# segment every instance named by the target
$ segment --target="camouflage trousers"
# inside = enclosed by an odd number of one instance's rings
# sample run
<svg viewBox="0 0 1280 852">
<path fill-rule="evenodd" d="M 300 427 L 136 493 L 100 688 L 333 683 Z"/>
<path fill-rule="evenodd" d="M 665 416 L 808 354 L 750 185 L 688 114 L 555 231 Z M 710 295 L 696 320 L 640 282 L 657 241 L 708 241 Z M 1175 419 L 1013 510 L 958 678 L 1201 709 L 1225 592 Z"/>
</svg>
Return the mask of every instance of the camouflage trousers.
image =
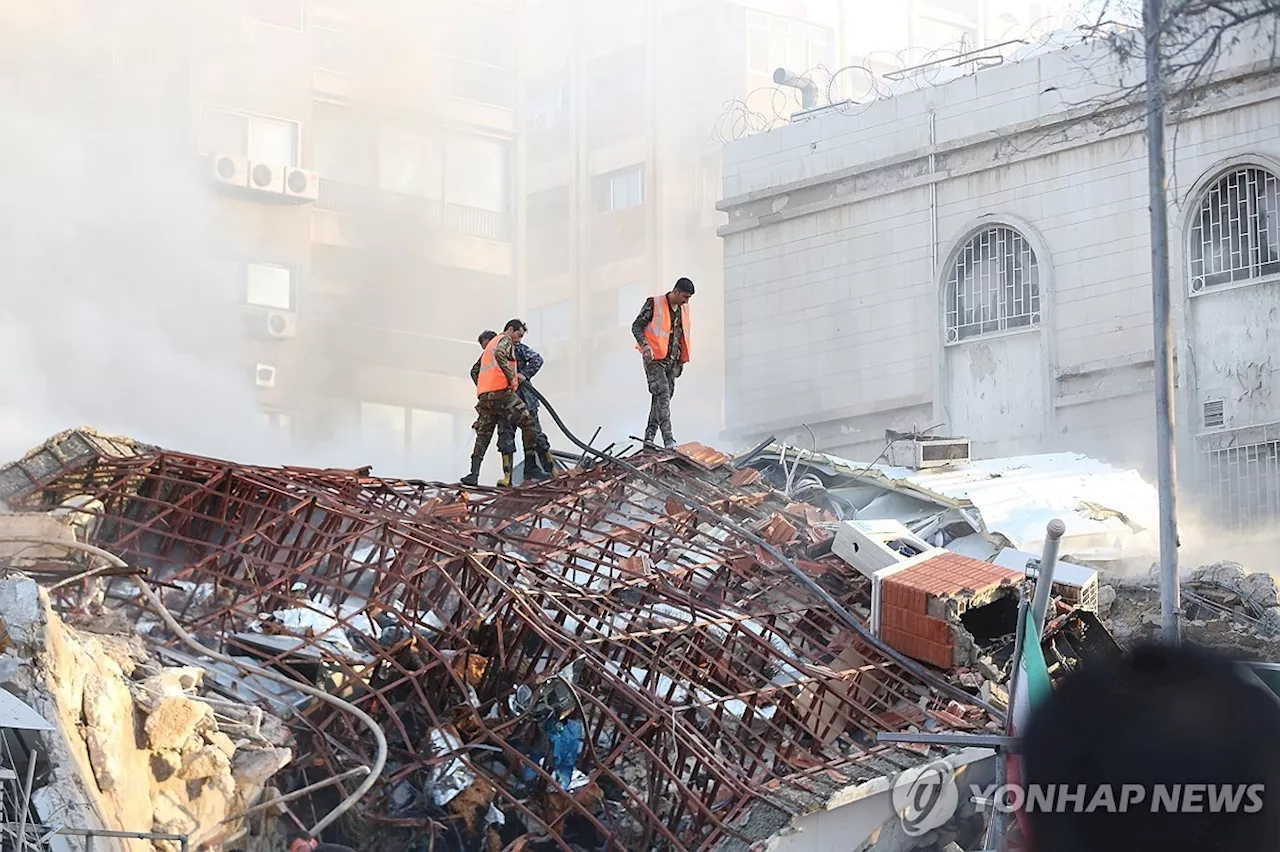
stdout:
<svg viewBox="0 0 1280 852">
<path fill-rule="evenodd" d="M 523 386 L 516 392 L 524 404 L 533 422 L 537 437 L 536 448 L 541 454 L 550 448 L 549 440 L 541 427 L 538 413 L 539 405 L 538 400 L 530 394 L 526 396 Z M 517 427 L 506 419 L 502 419 L 497 426 L 498 446 L 499 452 L 508 455 L 514 455 L 516 451 L 515 434 Z"/>
<path fill-rule="evenodd" d="M 651 361 L 645 364 L 646 381 L 651 398 L 648 420 L 645 432 L 645 439 L 651 441 L 660 432 L 664 441 L 671 441 L 672 435 L 670 404 L 674 393 L 676 380 L 681 372 L 682 364 L 670 365 L 664 362 Z"/>
<path fill-rule="evenodd" d="M 534 419 L 521 399 L 516 393 L 506 392 L 483 394 L 477 402 L 476 440 L 473 452 L 473 458 L 483 458 L 487 451 L 495 431 L 501 424 L 506 423 L 512 430 L 519 429 L 522 435 L 524 452 L 529 457 L 535 457 L 537 450 L 537 429 Z"/>
</svg>

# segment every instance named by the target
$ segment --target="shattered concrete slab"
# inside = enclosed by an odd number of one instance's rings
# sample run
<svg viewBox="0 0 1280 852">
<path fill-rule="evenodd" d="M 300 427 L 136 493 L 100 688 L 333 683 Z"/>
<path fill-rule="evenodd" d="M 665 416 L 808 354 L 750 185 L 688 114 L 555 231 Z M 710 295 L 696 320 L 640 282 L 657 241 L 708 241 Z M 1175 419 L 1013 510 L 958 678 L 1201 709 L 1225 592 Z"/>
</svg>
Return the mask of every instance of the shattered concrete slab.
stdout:
<svg viewBox="0 0 1280 852">
<path fill-rule="evenodd" d="M 216 709 L 197 693 L 202 672 L 162 667 L 137 636 L 84 633 L 68 625 L 48 606 L 47 597 L 33 580 L 18 574 L 0 579 L 0 622 L 9 641 L 3 652 L 4 687 L 23 698 L 53 726 L 37 739 L 36 753 L 46 769 L 43 783 L 31 798 L 39 817 L 66 827 L 188 835 L 192 849 L 237 835 L 245 825 L 235 818 L 262 795 L 267 778 L 248 778 L 234 771 L 233 760 L 270 752 L 278 769 L 289 762 L 290 753 L 252 735 L 235 721 L 234 708 Z M 150 841 L 97 838 L 94 849 L 151 849 Z M 156 840 L 155 849 L 177 852 L 177 843 Z M 0 517 L 0 536 L 7 528 L 8 515 Z"/>
</svg>

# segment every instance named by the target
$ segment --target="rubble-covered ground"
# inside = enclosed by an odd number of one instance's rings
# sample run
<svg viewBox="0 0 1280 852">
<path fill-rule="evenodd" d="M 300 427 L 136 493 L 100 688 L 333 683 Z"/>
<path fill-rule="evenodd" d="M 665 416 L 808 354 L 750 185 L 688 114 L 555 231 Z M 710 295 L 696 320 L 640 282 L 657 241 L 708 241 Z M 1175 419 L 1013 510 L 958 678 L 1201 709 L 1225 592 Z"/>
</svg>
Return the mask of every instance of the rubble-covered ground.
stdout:
<svg viewBox="0 0 1280 852">
<path fill-rule="evenodd" d="M 164 666 L 128 622 L 109 610 L 81 619 L 82 628 L 72 627 L 50 608 L 47 595 L 28 576 L 13 574 L 0 580 L 0 625 L 4 639 L 0 660 L 0 686 L 24 701 L 54 726 L 39 737 L 32 749 L 41 768 L 30 802 L 46 824 L 187 835 L 192 848 L 215 848 L 270 849 L 274 831 L 255 831 L 238 816 L 262 796 L 275 773 L 292 759 L 287 728 L 259 710 L 204 693 L 202 669 Z M 120 848 L 148 850 L 150 841 L 120 841 Z M 176 841 L 155 841 L 156 849 L 178 851 Z M 112 841 L 98 839 L 95 849 L 113 849 Z"/>
<path fill-rule="evenodd" d="M 1181 585 L 1182 631 L 1184 640 L 1265 662 L 1280 662 L 1280 592 L 1274 575 L 1265 571 L 1251 571 L 1234 562 L 1219 562 L 1184 573 Z M 1120 644 L 1127 647 L 1142 641 L 1158 639 L 1161 629 L 1161 606 L 1158 582 L 1154 576 L 1114 580 L 1099 591 L 1100 613 Z"/>
</svg>

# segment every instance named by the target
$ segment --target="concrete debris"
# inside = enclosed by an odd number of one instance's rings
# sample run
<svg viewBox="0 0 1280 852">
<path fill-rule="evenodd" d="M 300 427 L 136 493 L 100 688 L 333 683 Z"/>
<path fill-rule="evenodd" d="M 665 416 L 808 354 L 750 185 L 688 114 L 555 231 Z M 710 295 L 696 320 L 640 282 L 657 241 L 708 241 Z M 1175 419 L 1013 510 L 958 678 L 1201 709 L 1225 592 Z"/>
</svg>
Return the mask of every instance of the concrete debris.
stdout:
<svg viewBox="0 0 1280 852">
<path fill-rule="evenodd" d="M 934 500 L 923 524 L 900 524 L 877 544 L 884 552 L 864 565 L 837 528 L 851 502 L 802 470 L 788 494 L 769 466 L 732 468 L 727 456 L 700 445 L 639 453 L 623 465 L 585 463 L 547 483 L 510 492 L 376 478 L 369 471 L 245 467 L 74 429 L 0 471 L 0 497 L 18 512 L 40 513 L 75 504 L 76 534 L 142 570 L 176 620 L 221 654 L 262 665 L 349 702 L 373 718 L 387 738 L 386 768 L 339 831 L 355 847 L 591 849 L 746 850 L 810 813 L 865 799 L 848 792 L 958 751 L 925 745 L 879 746 L 879 731 L 994 731 L 1008 700 L 1004 685 L 1015 629 L 1020 571 L 938 548 L 931 537 L 957 535 L 970 509 Z M 181 649 L 162 623 L 133 606 L 133 584 L 111 577 L 103 584 L 147 638 L 116 671 L 94 665 L 99 682 L 72 707 L 142 731 L 142 742 L 110 754 L 108 738 L 84 747 L 98 797 L 145 785 L 153 796 L 111 822 L 201 833 L 272 784 L 286 791 L 372 764 L 376 744 L 352 714 L 311 694 Z M 1109 633 L 1083 604 L 1102 598 L 1078 584 L 1065 591 L 1043 636 L 1047 657 L 1061 674 L 1108 650 Z M 755 530 L 864 625 L 853 631 L 743 529 Z M 352 788 L 343 781 L 300 802 L 318 813 Z M 1127 524 L 1095 506 L 1084 513 L 1088 524 Z M 57 595 L 56 604 L 68 614 L 86 609 L 80 597 Z M 899 651 L 933 666 L 899 665 Z M 284 717 L 297 740 L 290 740 L 271 713 Z M 116 642 L 75 633 L 78 642 Z"/>
<path fill-rule="evenodd" d="M 1280 662 L 1280 592 L 1274 575 L 1265 571 L 1252 571 L 1235 562 L 1220 562 L 1203 566 L 1185 574 L 1181 586 L 1181 596 L 1184 638 L 1189 641 L 1221 649 L 1263 662 Z M 1158 637 L 1161 627 L 1160 597 L 1155 577 L 1116 581 L 1099 589 L 1100 608 L 1117 640 L 1126 646 Z M 1103 600 L 1113 601 L 1104 609 L 1101 605 Z"/>
<path fill-rule="evenodd" d="M 234 743 L 217 729 L 215 709 L 196 693 L 203 679 L 200 670 L 187 667 L 166 668 L 132 636 L 85 633 L 69 626 L 49 607 L 46 594 L 22 574 L 0 579 L 0 625 L 13 642 L 4 659 L 25 664 L 6 667 L 6 685 L 56 726 L 34 743 L 44 781 L 31 797 L 37 827 L 41 817 L 72 827 L 191 835 L 193 850 L 201 840 L 213 844 L 243 827 L 236 815 L 259 798 L 270 775 L 237 778 L 232 772 L 231 755 L 246 762 L 264 751 L 272 755 L 272 767 L 280 769 L 279 755 L 262 740 Z M 143 850 L 153 846 L 149 841 L 98 839 L 94 848 Z M 155 849 L 178 851 L 178 843 L 156 840 Z M 0 536 L 7 534 L 6 521 L 13 515 L 0 515 Z"/>
</svg>

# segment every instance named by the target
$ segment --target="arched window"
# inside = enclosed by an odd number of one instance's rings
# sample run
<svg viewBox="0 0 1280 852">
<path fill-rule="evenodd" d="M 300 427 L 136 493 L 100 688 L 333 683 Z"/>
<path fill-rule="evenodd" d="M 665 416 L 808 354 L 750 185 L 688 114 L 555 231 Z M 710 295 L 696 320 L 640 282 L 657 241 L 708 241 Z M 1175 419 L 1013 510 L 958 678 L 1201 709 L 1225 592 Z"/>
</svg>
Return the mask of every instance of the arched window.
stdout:
<svg viewBox="0 0 1280 852">
<path fill-rule="evenodd" d="M 973 235 L 956 256 L 948 276 L 946 295 L 946 342 L 952 343 L 988 334 L 1037 326 L 1040 322 L 1040 294 L 1037 258 L 1031 246 L 1021 233 L 1007 226 L 992 226 Z"/>
<path fill-rule="evenodd" d="M 1193 294 L 1227 284 L 1243 283 L 1280 273 L 1280 184 L 1270 171 L 1256 166 L 1242 166 L 1226 173 L 1205 191 L 1190 229 L 1188 250 L 1190 285 Z"/>
</svg>

